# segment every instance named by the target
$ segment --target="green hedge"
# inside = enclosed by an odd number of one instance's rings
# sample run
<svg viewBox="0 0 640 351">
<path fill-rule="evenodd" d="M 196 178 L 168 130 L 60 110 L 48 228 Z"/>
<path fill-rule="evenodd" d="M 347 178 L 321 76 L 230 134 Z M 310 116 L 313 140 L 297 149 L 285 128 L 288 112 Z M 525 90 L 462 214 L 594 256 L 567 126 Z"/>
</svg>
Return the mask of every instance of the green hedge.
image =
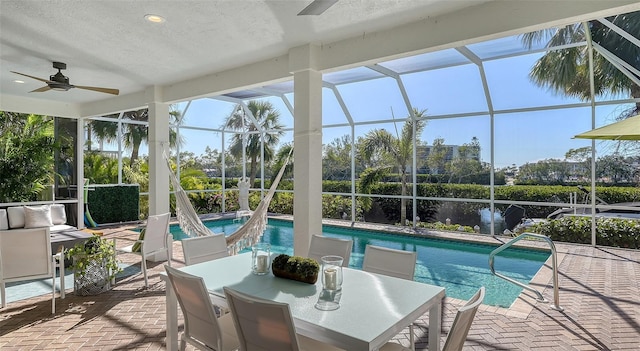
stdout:
<svg viewBox="0 0 640 351">
<path fill-rule="evenodd" d="M 452 177 L 447 174 L 416 174 L 417 183 L 435 183 L 450 184 L 450 181 L 457 184 L 458 178 L 457 176 Z M 471 175 L 466 175 L 463 180 L 465 184 L 469 184 L 490 185 L 490 174 L 487 170 L 487 172 Z M 502 185 L 506 184 L 506 179 L 503 172 L 498 172 L 494 174 L 494 184 L 498 185 Z M 383 178 L 383 182 L 401 182 L 401 175 L 397 174 L 389 174 Z M 408 175 L 408 181 L 411 181 L 412 177 Z"/>
<path fill-rule="evenodd" d="M 456 210 L 462 214 L 476 213 L 479 209 L 487 207 L 490 196 L 490 188 L 482 185 L 464 184 L 435 184 L 427 183 L 417 185 L 418 196 L 423 197 L 463 198 L 478 199 L 487 199 L 487 203 L 455 203 Z M 516 185 L 512 186 L 503 186 L 495 187 L 494 192 L 496 200 L 540 202 L 569 202 L 570 193 L 578 192 L 579 198 L 583 196 L 577 188 L 572 186 L 549 186 Z M 596 187 L 597 196 L 607 203 L 631 202 L 640 200 L 640 188 L 622 187 Z M 400 199 L 386 199 L 376 199 L 390 219 L 399 219 Z M 376 194 L 397 195 L 401 194 L 401 185 L 397 183 L 382 183 L 373 187 L 372 193 Z M 531 218 L 544 218 L 558 208 L 545 206 L 526 206 L 527 216 Z M 426 213 L 422 215 L 419 208 L 419 216 L 425 221 L 431 217 L 424 215 L 435 212 L 443 204 L 438 201 L 420 202 Z M 510 205 L 501 205 L 497 204 L 495 209 L 503 211 Z"/>
<path fill-rule="evenodd" d="M 112 186 L 100 186 L 88 192 L 88 205 L 92 217 L 98 224 L 109 223 L 115 223 L 139 220 L 139 185 L 114 185 Z"/>
<path fill-rule="evenodd" d="M 640 249 L 640 221 L 600 217 L 596 219 L 596 243 L 600 245 L 627 248 Z M 565 242 L 591 244 L 591 217 L 563 217 L 559 219 L 546 221 L 533 226 L 527 231 L 531 231 L 549 236 L 552 240 Z"/>
<path fill-rule="evenodd" d="M 423 197 L 486 199 L 487 203 L 445 203 L 438 201 L 418 201 L 418 215 L 423 222 L 433 220 L 441 206 L 446 206 L 462 215 L 475 214 L 481 209 L 487 207 L 490 196 L 490 188 L 484 185 L 468 184 L 426 183 L 418 183 L 417 188 L 418 196 Z M 495 196 L 496 200 L 542 202 L 569 202 L 570 193 L 576 192 L 582 197 L 581 192 L 575 186 L 552 186 L 514 185 L 495 187 Z M 640 197 L 640 189 L 631 187 L 597 187 L 597 193 L 600 198 L 609 203 L 638 201 Z M 219 212 L 220 208 L 219 196 L 214 193 L 204 194 L 189 194 L 196 208 L 201 213 Z M 327 218 L 336 218 L 343 209 L 350 215 L 350 199 L 323 199 L 326 208 L 322 210 Z M 391 222 L 399 220 L 400 199 L 375 198 L 374 200 Z M 276 194 L 273 200 L 269 210 L 274 212 L 292 214 L 292 195 Z M 323 192 L 351 193 L 351 181 L 323 181 Z M 400 183 L 379 183 L 372 188 L 372 194 L 398 195 L 402 192 Z M 546 206 L 526 206 L 527 216 L 531 218 L 544 218 L 557 208 Z M 237 205 L 237 192 L 227 192 L 227 211 L 233 211 Z M 259 201 L 259 192 L 252 192 L 250 198 L 251 208 L 255 207 Z M 292 180 L 281 180 L 280 189 L 293 189 Z M 220 179 L 210 179 L 208 189 L 220 188 Z M 227 189 L 233 189 L 237 187 L 237 179 L 226 179 Z M 497 204 L 495 209 L 503 211 L 509 206 Z M 407 201 L 409 218 L 412 211 L 412 201 Z M 358 204 L 357 212 L 361 213 L 361 204 Z M 270 181 L 265 181 L 265 187 L 270 186 Z M 254 186 L 260 186 L 257 179 Z"/>
</svg>

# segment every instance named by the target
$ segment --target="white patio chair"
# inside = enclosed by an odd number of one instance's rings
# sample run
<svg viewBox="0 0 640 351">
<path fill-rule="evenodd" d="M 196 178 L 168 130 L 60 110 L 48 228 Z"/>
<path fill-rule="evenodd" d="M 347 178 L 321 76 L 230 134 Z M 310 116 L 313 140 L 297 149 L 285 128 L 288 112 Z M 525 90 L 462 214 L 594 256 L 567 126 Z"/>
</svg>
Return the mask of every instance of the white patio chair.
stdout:
<svg viewBox="0 0 640 351">
<path fill-rule="evenodd" d="M 454 320 L 443 347 L 442 351 L 461 351 L 476 313 L 485 296 L 485 287 L 481 287 L 467 303 L 463 307 L 459 309 Z"/>
<path fill-rule="evenodd" d="M 226 240 L 224 234 L 215 234 L 213 235 L 203 236 L 191 238 L 186 238 L 181 240 L 185 262 L 186 265 L 190 265 L 198 263 L 212 260 L 229 256 Z"/>
<path fill-rule="evenodd" d="M 409 280 L 414 280 L 415 267 L 417 258 L 416 252 L 410 251 L 399 250 L 370 245 L 366 245 L 362 270 L 364 271 L 386 275 Z M 399 344 L 389 342 L 380 351 L 407 350 Z M 410 349 L 415 350 L 413 323 L 410 327 Z"/>
<path fill-rule="evenodd" d="M 308 257 L 313 259 L 320 263 L 321 263 L 321 257 L 329 255 L 335 255 L 343 258 L 343 266 L 348 267 L 353 244 L 353 241 L 344 239 L 334 238 L 318 235 L 312 235 Z"/>
<path fill-rule="evenodd" d="M 132 253 L 141 255 L 141 267 L 144 277 L 145 287 L 148 287 L 147 267 L 146 260 L 152 255 L 164 253 L 166 255 L 169 266 L 171 265 L 172 252 L 171 247 L 172 238 L 169 232 L 169 226 L 170 212 L 163 214 L 149 216 L 145 229 L 144 238 L 137 240 L 136 244 L 130 245 L 116 250 L 120 253 Z M 134 251 L 134 246 L 140 246 L 140 252 Z"/>
<path fill-rule="evenodd" d="M 463 347 L 476 313 L 480 305 L 483 301 L 485 293 L 485 287 L 481 287 L 467 303 L 462 307 L 458 311 L 445 341 L 442 351 L 461 351 Z M 408 350 L 399 344 L 390 342 L 380 349 L 380 351 L 401 351 Z"/>
<path fill-rule="evenodd" d="M 370 245 L 366 245 L 362 269 L 364 271 L 386 275 L 409 280 L 414 280 L 415 267 L 417 258 L 416 252 L 393 249 Z"/>
<path fill-rule="evenodd" d="M 224 286 L 226 298 L 231 311 L 238 335 L 241 351 L 263 351 L 267 350 L 290 351 L 337 351 L 342 349 L 296 334 L 295 328 L 288 304 L 255 298 Z"/>
<path fill-rule="evenodd" d="M 223 234 L 215 234 L 211 235 L 191 238 L 186 238 L 181 240 L 185 262 L 186 265 L 190 265 L 225 257 L 229 257 L 225 235 Z M 215 305 L 223 315 L 229 312 L 228 308 Z"/>
<path fill-rule="evenodd" d="M 55 314 L 56 266 L 60 265 L 60 295 L 63 299 L 65 295 L 64 280 L 64 257 L 62 253 L 52 254 L 49 228 L 44 228 L 16 229 L 0 232 L 0 291 L 2 308 L 6 307 L 6 283 L 46 278 L 51 278 L 52 292 L 52 314 Z"/>
<path fill-rule="evenodd" d="M 200 350 L 217 351 L 226 351 L 237 350 L 240 345 L 232 317 L 229 313 L 218 318 L 210 299 L 203 278 L 197 277 L 165 265 L 170 287 L 175 293 L 184 317 L 184 330 L 180 338 L 180 350 L 185 350 L 187 342 Z"/>
</svg>

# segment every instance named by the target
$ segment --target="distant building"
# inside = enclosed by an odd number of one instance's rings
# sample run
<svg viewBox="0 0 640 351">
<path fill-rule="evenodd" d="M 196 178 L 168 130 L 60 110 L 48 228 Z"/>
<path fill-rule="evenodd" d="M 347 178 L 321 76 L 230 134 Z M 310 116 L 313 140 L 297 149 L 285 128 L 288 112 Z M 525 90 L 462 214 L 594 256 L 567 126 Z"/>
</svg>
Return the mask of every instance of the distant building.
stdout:
<svg viewBox="0 0 640 351">
<path fill-rule="evenodd" d="M 441 146 L 447 149 L 445 157 L 445 161 L 448 162 L 453 161 L 454 157 L 459 156 L 459 151 L 460 145 L 443 145 Z M 418 159 L 426 159 L 429 155 L 433 147 L 434 146 L 418 146 L 416 151 Z M 472 159 L 480 161 L 480 148 L 478 148 L 477 152 L 472 154 L 467 155 L 467 159 Z"/>
<path fill-rule="evenodd" d="M 442 145 L 441 147 L 446 148 L 446 152 L 444 162 L 447 163 L 453 161 L 454 158 L 459 156 L 460 145 Z M 417 160 L 426 160 L 434 146 L 426 146 L 418 146 L 416 150 Z M 476 152 L 470 153 L 465 157 L 468 159 L 480 161 L 480 148 L 478 148 Z M 418 168 L 418 173 L 430 173 L 426 164 L 423 166 Z"/>
</svg>

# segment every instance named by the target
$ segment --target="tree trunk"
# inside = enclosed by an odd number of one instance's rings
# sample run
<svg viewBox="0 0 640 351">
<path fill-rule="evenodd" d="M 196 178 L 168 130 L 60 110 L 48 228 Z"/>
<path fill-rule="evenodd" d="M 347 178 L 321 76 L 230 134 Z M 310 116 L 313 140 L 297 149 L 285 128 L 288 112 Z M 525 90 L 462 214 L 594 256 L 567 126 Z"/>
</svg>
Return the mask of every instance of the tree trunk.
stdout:
<svg viewBox="0 0 640 351">
<path fill-rule="evenodd" d="M 139 156 L 139 150 L 140 144 L 138 143 L 133 145 L 132 150 L 130 161 L 130 166 L 132 167 L 134 163 L 137 159 Z"/>
<path fill-rule="evenodd" d="M 406 194 L 406 175 L 405 171 L 401 171 L 401 197 L 402 195 L 401 202 L 401 215 L 400 220 L 401 226 L 405 226 L 406 224 L 406 200 L 404 197 Z"/>
<path fill-rule="evenodd" d="M 632 98 L 640 98 L 640 86 L 633 84 L 631 88 L 631 94 Z M 640 101 L 635 103 L 635 109 L 634 114 L 636 114 L 640 113 Z"/>
<path fill-rule="evenodd" d="M 251 158 L 250 169 L 250 187 L 253 187 L 257 172 L 257 157 L 253 157 Z"/>
</svg>

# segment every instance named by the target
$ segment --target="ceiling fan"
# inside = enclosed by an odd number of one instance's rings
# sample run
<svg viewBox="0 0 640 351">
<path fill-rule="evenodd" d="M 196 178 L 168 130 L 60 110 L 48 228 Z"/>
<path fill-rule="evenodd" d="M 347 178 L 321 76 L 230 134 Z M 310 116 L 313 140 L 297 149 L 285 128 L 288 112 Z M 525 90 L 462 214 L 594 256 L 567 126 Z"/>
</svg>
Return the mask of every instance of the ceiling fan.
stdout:
<svg viewBox="0 0 640 351">
<path fill-rule="evenodd" d="M 330 7 L 334 5 L 338 0 L 313 0 L 310 4 L 297 14 L 298 16 L 309 15 L 319 15 L 323 13 Z"/>
<path fill-rule="evenodd" d="M 58 69 L 58 72 L 47 79 L 40 78 L 25 74 L 13 71 L 10 72 L 17 74 L 41 81 L 46 83 L 46 86 L 36 89 L 30 92 L 44 92 L 49 90 L 66 91 L 72 88 L 76 88 L 111 94 L 115 95 L 119 95 L 119 90 L 107 88 L 86 86 L 73 85 L 69 83 L 69 78 L 65 76 L 60 71 L 66 69 L 66 64 L 59 62 L 53 62 L 53 68 Z"/>
</svg>

